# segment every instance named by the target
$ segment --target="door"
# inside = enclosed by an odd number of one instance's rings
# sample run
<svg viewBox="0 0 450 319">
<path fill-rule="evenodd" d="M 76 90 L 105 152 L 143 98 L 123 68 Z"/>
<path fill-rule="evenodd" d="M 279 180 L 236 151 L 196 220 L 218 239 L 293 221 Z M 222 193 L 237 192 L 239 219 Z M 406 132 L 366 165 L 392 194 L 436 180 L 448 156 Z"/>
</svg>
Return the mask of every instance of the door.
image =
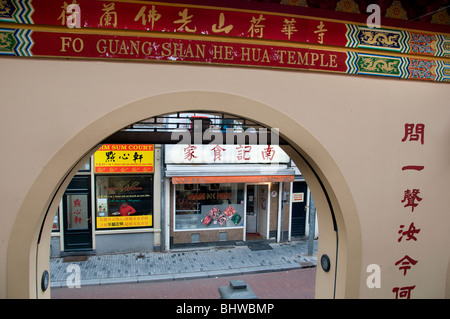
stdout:
<svg viewBox="0 0 450 319">
<path fill-rule="evenodd" d="M 257 217 L 258 231 L 259 235 L 263 238 L 268 238 L 268 221 L 269 199 L 269 190 L 268 185 L 264 184 L 258 184 L 257 187 Z"/>
<path fill-rule="evenodd" d="M 257 193 L 255 192 L 256 186 L 257 185 L 247 185 L 247 191 L 246 206 L 247 204 L 246 211 L 246 231 L 247 233 L 256 234 L 257 232 L 257 198 Z"/>
<path fill-rule="evenodd" d="M 75 176 L 69 185 L 63 197 L 63 215 L 64 251 L 69 252 L 73 251 L 92 250 L 92 234 L 91 211 L 91 207 L 90 176 Z"/>
<path fill-rule="evenodd" d="M 305 236 L 306 211 L 307 193 L 307 187 L 306 182 L 294 182 L 293 185 L 292 206 L 291 229 L 291 236 L 296 237 Z"/>
<path fill-rule="evenodd" d="M 247 184 L 246 213 L 246 239 L 259 239 L 267 237 L 267 221 L 269 205 L 269 193 L 267 184 L 259 184 L 257 185 Z"/>
</svg>

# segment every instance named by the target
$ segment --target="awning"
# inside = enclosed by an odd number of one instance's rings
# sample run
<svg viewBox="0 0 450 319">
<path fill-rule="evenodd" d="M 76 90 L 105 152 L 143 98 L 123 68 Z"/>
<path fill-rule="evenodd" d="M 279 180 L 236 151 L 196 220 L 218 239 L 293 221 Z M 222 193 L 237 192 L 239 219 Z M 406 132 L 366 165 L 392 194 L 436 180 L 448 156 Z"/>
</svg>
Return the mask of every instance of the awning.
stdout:
<svg viewBox="0 0 450 319">
<path fill-rule="evenodd" d="M 203 184 L 226 183 L 248 183 L 271 182 L 290 182 L 294 181 L 294 175 L 254 175 L 252 176 L 248 175 L 244 176 L 182 176 L 172 177 L 172 184 Z"/>
<path fill-rule="evenodd" d="M 286 165 L 242 164 L 234 164 L 216 165 L 212 164 L 206 165 L 173 165 L 167 164 L 165 173 L 166 177 L 171 177 L 173 184 L 216 183 L 241 183 L 274 182 L 287 182 L 294 181 L 295 173 L 295 169 Z"/>
</svg>

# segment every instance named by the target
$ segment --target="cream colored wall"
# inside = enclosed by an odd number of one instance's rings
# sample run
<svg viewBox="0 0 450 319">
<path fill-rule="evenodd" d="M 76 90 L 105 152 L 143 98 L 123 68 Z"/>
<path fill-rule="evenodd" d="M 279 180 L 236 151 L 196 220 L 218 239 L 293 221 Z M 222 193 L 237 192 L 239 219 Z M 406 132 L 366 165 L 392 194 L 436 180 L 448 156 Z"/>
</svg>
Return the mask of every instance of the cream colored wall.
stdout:
<svg viewBox="0 0 450 319">
<path fill-rule="evenodd" d="M 103 138 L 132 122 L 161 113 L 200 108 L 236 113 L 279 128 L 304 155 L 327 189 L 339 226 L 339 257 L 336 297 L 393 298 L 392 287 L 417 285 L 412 297 L 442 298 L 446 295 L 450 252 L 447 192 L 448 187 L 450 146 L 447 139 L 450 129 L 449 84 L 431 83 L 304 72 L 292 72 L 262 69 L 166 64 L 0 58 L 2 96 L 0 136 L 3 153 L 0 166 L 2 179 L 0 191 L 2 202 L 0 233 L 0 297 L 49 297 L 48 293 L 40 294 L 34 282 L 37 259 L 38 277 L 48 265 L 49 218 L 36 257 L 36 243 L 45 213 L 60 185 L 83 155 L 88 155 Z M 334 254 L 334 234 L 323 230 L 331 225 L 326 202 L 311 170 L 304 164 L 300 166 L 316 200 L 320 227 L 319 253 Z M 426 123 L 425 144 L 401 143 L 404 123 Z M 316 297 L 332 297 L 333 268 L 328 274 L 318 269 Z M 405 188 L 419 188 L 424 199 L 413 213 L 404 208 L 401 202 Z M 418 242 L 397 242 L 399 225 L 412 222 L 421 230 Z M 366 285 L 366 266 L 374 263 L 382 266 L 381 288 L 368 289 Z M 393 264 L 406 254 L 420 262 L 404 276 Z M 414 164 L 426 166 L 423 172 L 401 172 L 401 166 Z M 61 196 L 68 179 L 56 195 Z"/>
</svg>

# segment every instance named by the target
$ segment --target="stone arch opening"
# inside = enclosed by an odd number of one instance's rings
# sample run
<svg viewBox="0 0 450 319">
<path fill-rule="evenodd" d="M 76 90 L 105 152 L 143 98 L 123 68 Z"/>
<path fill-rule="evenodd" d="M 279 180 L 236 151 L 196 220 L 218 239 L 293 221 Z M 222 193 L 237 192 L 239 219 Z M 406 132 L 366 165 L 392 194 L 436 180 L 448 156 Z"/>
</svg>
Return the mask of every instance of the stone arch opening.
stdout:
<svg viewBox="0 0 450 319">
<path fill-rule="evenodd" d="M 351 193 L 341 172 L 332 157 L 318 140 L 313 136 L 295 119 L 266 104 L 240 96 L 225 93 L 196 91 L 169 93 L 153 96 L 129 103 L 99 118 L 70 139 L 59 151 L 42 171 L 29 190 L 17 216 L 8 247 L 8 296 L 14 298 L 49 298 L 50 289 L 43 291 L 41 287 L 43 274 L 48 270 L 50 232 L 53 216 L 50 212 L 54 212 L 68 184 L 82 163 L 92 155 L 105 138 L 124 127 L 145 118 L 162 114 L 192 110 L 223 111 L 256 121 L 268 128 L 280 128 L 280 135 L 290 144 L 283 147 L 300 169 L 315 199 L 320 230 L 318 261 L 318 270 L 316 280 L 316 298 L 349 298 L 358 296 L 360 283 L 361 239 L 359 220 Z M 326 255 L 330 261 L 329 270 L 325 271 L 320 265 L 320 258 Z"/>
</svg>

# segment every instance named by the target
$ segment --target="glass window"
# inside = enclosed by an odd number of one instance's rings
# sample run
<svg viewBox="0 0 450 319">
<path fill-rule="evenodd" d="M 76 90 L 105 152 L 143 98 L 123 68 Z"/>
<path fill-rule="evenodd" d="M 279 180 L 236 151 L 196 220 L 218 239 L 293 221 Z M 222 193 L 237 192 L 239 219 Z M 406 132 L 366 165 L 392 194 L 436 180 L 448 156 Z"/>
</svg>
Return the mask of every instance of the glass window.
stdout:
<svg viewBox="0 0 450 319">
<path fill-rule="evenodd" d="M 57 210 L 57 211 L 54 217 L 52 228 L 53 233 L 54 232 L 58 232 L 60 231 L 59 218 L 59 206 Z"/>
<path fill-rule="evenodd" d="M 244 214 L 244 183 L 225 183 L 221 184 L 175 184 L 175 230 L 224 228 L 233 227 L 242 227 Z"/>
<path fill-rule="evenodd" d="M 91 162 L 90 158 L 80 167 L 79 172 L 86 172 L 90 171 L 91 167 Z"/>
<path fill-rule="evenodd" d="M 96 213 L 97 229 L 137 228 L 140 227 L 153 227 L 153 175 L 130 175 L 106 175 L 96 176 Z"/>
<path fill-rule="evenodd" d="M 66 194 L 67 211 L 68 210 L 67 214 L 68 218 L 67 223 L 67 230 L 84 229 L 88 229 L 89 226 L 88 221 L 88 215 L 89 205 L 88 207 L 89 199 L 89 194 Z"/>
</svg>

